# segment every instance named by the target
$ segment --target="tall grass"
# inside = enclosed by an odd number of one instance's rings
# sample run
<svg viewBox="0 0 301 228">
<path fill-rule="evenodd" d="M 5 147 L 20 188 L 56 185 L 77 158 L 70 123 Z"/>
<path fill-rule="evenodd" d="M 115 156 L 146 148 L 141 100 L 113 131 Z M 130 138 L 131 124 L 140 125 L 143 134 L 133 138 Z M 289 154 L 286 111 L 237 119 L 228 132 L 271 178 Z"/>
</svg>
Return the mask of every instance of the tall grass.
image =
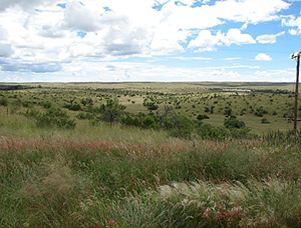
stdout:
<svg viewBox="0 0 301 228">
<path fill-rule="evenodd" d="M 269 144 L 275 145 L 288 144 L 294 144 L 301 145 L 301 130 L 297 131 L 297 133 L 293 131 L 273 131 L 268 133 L 263 136 L 263 139 Z"/>
<path fill-rule="evenodd" d="M 301 192 L 298 184 L 287 182 L 278 181 L 277 179 L 270 179 L 263 182 L 250 181 L 244 185 L 238 182 L 234 184 L 226 183 L 216 185 L 209 182 L 177 183 L 169 185 L 160 186 L 157 191 L 151 191 L 141 195 L 134 195 L 125 199 L 112 207 L 111 223 L 115 222 L 117 226 L 140 227 L 155 227 L 159 226 L 168 227 L 300 227 L 301 223 Z"/>
<path fill-rule="evenodd" d="M 298 183 L 301 175 L 301 155 L 297 147 L 289 147 L 285 148 L 265 145 L 259 141 L 249 140 L 236 140 L 231 142 L 197 141 L 193 143 L 188 141 L 178 141 L 159 143 L 129 143 L 105 140 L 78 140 L 70 138 L 40 138 L 28 140 L 13 136 L 0 138 L 0 224 L 5 227 L 63 226 L 68 227 L 96 226 L 135 227 L 152 227 L 231 226 L 251 224 L 255 226 L 273 225 L 300 224 Z M 234 194 L 245 195 L 240 201 L 235 199 Z M 279 194 L 274 189 L 278 182 L 280 187 Z M 264 211 L 265 207 L 271 207 L 271 210 Z M 272 181 L 261 182 L 273 177 Z M 293 197 L 298 202 L 293 202 Z"/>
</svg>

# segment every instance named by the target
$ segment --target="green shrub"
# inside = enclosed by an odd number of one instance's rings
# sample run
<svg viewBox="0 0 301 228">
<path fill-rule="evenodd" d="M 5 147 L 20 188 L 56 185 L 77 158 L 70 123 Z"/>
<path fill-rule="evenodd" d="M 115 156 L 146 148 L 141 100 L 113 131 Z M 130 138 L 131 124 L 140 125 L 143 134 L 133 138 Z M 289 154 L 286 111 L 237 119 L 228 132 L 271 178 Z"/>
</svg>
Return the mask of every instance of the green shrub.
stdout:
<svg viewBox="0 0 301 228">
<path fill-rule="evenodd" d="M 188 139 L 191 138 L 191 135 L 194 129 L 193 123 L 190 119 L 185 116 L 181 115 L 175 115 L 170 119 L 169 120 L 169 124 L 168 129 L 171 135 L 171 136 L 184 138 Z"/>
<path fill-rule="evenodd" d="M 230 132 L 226 129 L 222 127 L 213 127 L 212 125 L 208 124 L 201 124 L 197 129 L 197 134 L 203 139 L 224 139 L 228 137 L 229 133 Z"/>
<path fill-rule="evenodd" d="M 116 99 L 110 99 L 106 101 L 106 104 L 102 104 L 99 109 L 101 116 L 100 118 L 104 121 L 111 123 L 121 120 L 125 113 L 124 110 L 127 108 L 123 105 L 119 104 L 119 103 L 118 99 L 114 98 Z"/>
<path fill-rule="evenodd" d="M 264 117 L 262 116 L 269 113 L 261 106 L 257 108 L 256 109 L 254 113 L 254 115 L 260 117 Z"/>
<path fill-rule="evenodd" d="M 48 109 L 52 107 L 52 103 L 49 101 L 44 101 L 40 102 L 40 104 L 43 108 Z"/>
<path fill-rule="evenodd" d="M 141 122 L 139 118 L 135 115 L 127 113 L 121 120 L 121 123 L 126 125 L 138 127 L 141 127 Z"/>
<path fill-rule="evenodd" d="M 146 115 L 142 122 L 143 123 L 143 127 L 146 128 L 151 128 L 156 129 L 154 128 L 159 128 L 159 123 L 157 118 L 153 115 Z"/>
<path fill-rule="evenodd" d="M 225 127 L 230 129 L 233 128 L 239 128 L 237 129 L 245 128 L 246 125 L 245 124 L 243 121 L 239 120 L 234 116 L 229 117 L 231 118 L 226 118 L 224 121 L 224 125 Z"/>
<path fill-rule="evenodd" d="M 5 97 L 0 97 L 0 106 L 7 106 L 8 104 L 8 99 Z"/>
<path fill-rule="evenodd" d="M 85 106 L 92 105 L 93 105 L 93 99 L 91 98 L 84 98 L 81 100 L 81 104 Z"/>
<path fill-rule="evenodd" d="M 154 111 L 158 109 L 160 107 L 151 99 L 145 99 L 143 103 L 143 107 L 144 106 L 150 111 Z"/>
<path fill-rule="evenodd" d="M 77 111 L 81 110 L 81 108 L 80 104 L 76 103 L 68 103 L 64 105 L 64 107 L 72 111 Z"/>
<path fill-rule="evenodd" d="M 35 117 L 37 126 L 43 128 L 55 127 L 68 129 L 72 129 L 74 128 L 76 124 L 74 120 L 71 120 L 67 113 L 60 109 L 50 108 L 52 109 L 48 109 L 45 113 L 40 113 Z"/>
<path fill-rule="evenodd" d="M 90 120 L 94 119 L 95 115 L 94 117 L 94 114 L 87 112 L 80 112 L 76 117 L 79 119 L 86 120 Z"/>
<path fill-rule="evenodd" d="M 261 121 L 262 124 L 269 124 L 271 122 L 266 118 L 262 118 Z"/>
<path fill-rule="evenodd" d="M 197 116 L 197 120 L 202 121 L 200 120 L 208 119 L 210 118 L 206 115 L 204 114 L 200 114 Z"/>
<path fill-rule="evenodd" d="M 224 108 L 224 115 L 227 117 L 232 115 L 232 111 L 231 107 L 227 106 Z"/>
</svg>

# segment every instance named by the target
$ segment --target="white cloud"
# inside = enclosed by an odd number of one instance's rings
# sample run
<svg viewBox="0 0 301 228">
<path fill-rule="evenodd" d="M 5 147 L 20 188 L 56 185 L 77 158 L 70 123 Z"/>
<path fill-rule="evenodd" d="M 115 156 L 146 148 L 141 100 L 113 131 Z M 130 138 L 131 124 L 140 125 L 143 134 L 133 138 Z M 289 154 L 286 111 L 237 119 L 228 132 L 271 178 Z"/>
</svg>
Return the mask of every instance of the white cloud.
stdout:
<svg viewBox="0 0 301 228">
<path fill-rule="evenodd" d="M 216 46 L 225 45 L 229 46 L 233 44 L 237 45 L 246 44 L 253 44 L 257 42 L 252 38 L 252 36 L 248 34 L 244 34 L 238 29 L 229 29 L 227 33 L 225 34 L 220 31 L 217 32 L 216 35 L 213 35 L 210 30 L 203 30 L 198 34 L 197 38 L 193 40 L 190 42 L 189 47 L 190 48 L 196 49 L 202 51 L 210 51 L 215 50 Z"/>
<path fill-rule="evenodd" d="M 258 43 L 265 44 L 272 44 L 276 43 L 277 37 L 279 37 L 285 34 L 284 30 L 283 32 L 282 32 L 275 34 L 266 34 L 258 36 L 257 37 L 256 39 Z"/>
<path fill-rule="evenodd" d="M 13 54 L 13 50 L 10 44 L 6 43 L 1 43 L 0 41 L 0 57 L 8 57 L 12 55 Z"/>
<path fill-rule="evenodd" d="M 222 37 L 222 42 L 227 45 L 236 44 L 236 45 L 245 44 L 253 44 L 257 42 L 252 38 L 252 36 L 248 34 L 244 34 L 238 29 L 229 29 L 226 35 Z"/>
<path fill-rule="evenodd" d="M 7 72 L 0 72 L 0 78 L 6 81 L 18 82 L 23 81 L 27 81 L 32 82 L 39 81 L 58 82 L 56 81 L 72 82 L 95 81 L 111 82 L 112 81 L 174 81 L 237 81 L 282 81 L 286 82 L 294 80 L 295 74 L 294 69 L 268 70 L 259 70 L 257 66 L 233 66 L 232 68 L 210 67 L 201 67 L 189 68 L 173 66 L 166 66 L 158 64 L 127 62 L 89 62 L 75 61 L 63 66 L 65 73 L 57 72 L 51 72 L 47 73 L 48 77 L 41 73 L 35 73 L 31 75 L 26 72 L 21 72 L 16 75 L 13 71 Z M 244 69 L 250 67 L 251 71 L 245 71 Z"/>
<path fill-rule="evenodd" d="M 100 14 L 102 11 L 99 12 L 99 9 L 90 9 L 83 3 L 74 1 L 66 4 L 66 8 L 64 14 L 64 25 L 68 28 L 75 30 L 85 31 L 87 32 L 96 31 L 101 27 L 100 22 L 101 18 Z"/>
<path fill-rule="evenodd" d="M 301 15 L 300 17 L 296 17 L 291 15 L 289 16 L 283 16 L 281 21 L 283 26 L 286 26 L 290 28 L 289 33 L 289 34 L 294 35 L 300 35 L 301 33 Z"/>
<path fill-rule="evenodd" d="M 20 8 L 25 10 L 29 10 L 33 11 L 34 10 L 33 7 L 42 6 L 48 6 L 57 2 L 59 2 L 56 0 L 1 0 L 0 5 L 0 11 L 3 10 L 5 10 L 11 8 Z"/>
<path fill-rule="evenodd" d="M 210 30 L 201 30 L 196 39 L 192 40 L 189 45 L 189 48 L 198 49 L 196 50 L 205 51 L 210 51 L 214 50 L 217 45 L 221 45 L 222 44 L 223 34 L 220 33 L 222 32 L 219 32 L 215 35 L 212 34 Z"/>
<path fill-rule="evenodd" d="M 280 18 L 277 15 L 278 12 L 283 9 L 287 9 L 290 5 L 290 4 L 282 0 L 263 0 L 265 1 L 259 0 L 229 0 L 225 1 L 217 1 L 214 7 L 208 7 L 209 10 L 212 10 L 211 14 L 212 13 L 218 17 L 224 19 L 239 22 L 251 24 L 256 24 L 261 22 L 275 20 Z"/>
<path fill-rule="evenodd" d="M 47 0 L 0 0 L 0 56 L 12 64 L 16 64 L 16 68 L 6 65 L 6 69 L 24 71 L 27 66 L 30 72 L 63 70 L 66 75 L 70 72 L 70 78 L 74 74 L 82 75 L 103 73 L 107 70 L 99 71 L 87 59 L 92 58 L 97 62 L 110 59 L 118 60 L 127 56 L 164 56 L 168 54 L 177 54 L 185 51 L 186 47 L 202 51 L 214 51 L 218 46 L 229 45 L 255 44 L 256 42 L 251 35 L 238 29 L 230 29 L 224 32 L 216 31 L 215 27 L 231 22 L 243 23 L 245 29 L 250 25 L 273 20 L 278 20 L 280 10 L 286 9 L 291 5 L 282 0 L 237 0 L 217 1 L 213 4 L 206 4 L 210 1 L 203 1 L 204 4 L 199 7 L 191 8 L 195 0 L 182 0 L 182 4 L 175 4 L 176 0 L 162 1 L 166 3 L 160 11 L 153 9 L 154 0 L 75 0 L 69 1 Z M 86 66 L 80 71 L 72 71 L 65 62 L 75 63 Z M 297 22 L 290 21 L 291 33 L 299 33 Z M 139 79 L 138 73 L 130 67 L 126 69 L 127 74 Z M 171 69 L 161 68 L 155 75 L 161 74 L 165 75 L 171 73 Z M 181 77 L 189 77 L 187 70 L 179 69 Z M 55 4 L 67 2 L 65 10 Z M 198 36 L 189 43 L 188 38 L 198 32 Z M 82 37 L 78 36 L 77 32 L 85 32 Z M 258 40 L 269 40 L 262 38 Z M 295 17 L 290 20 L 297 20 Z"/>
<path fill-rule="evenodd" d="M 258 61 L 271 61 L 272 60 L 271 56 L 268 55 L 264 53 L 258 53 L 260 54 L 256 55 L 255 60 Z"/>
</svg>

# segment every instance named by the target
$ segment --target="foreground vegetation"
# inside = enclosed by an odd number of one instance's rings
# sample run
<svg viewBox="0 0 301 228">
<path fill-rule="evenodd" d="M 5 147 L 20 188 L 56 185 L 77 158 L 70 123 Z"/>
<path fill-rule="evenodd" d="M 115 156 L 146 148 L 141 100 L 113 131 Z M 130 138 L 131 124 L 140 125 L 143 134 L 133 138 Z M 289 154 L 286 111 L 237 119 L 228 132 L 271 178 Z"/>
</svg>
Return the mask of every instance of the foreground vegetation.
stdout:
<svg viewBox="0 0 301 228">
<path fill-rule="evenodd" d="M 146 97 L 142 100 L 143 113 L 128 111 L 128 107 L 121 100 L 116 101 L 111 94 L 98 105 L 85 94 L 68 103 L 62 100 L 67 100 L 68 92 L 61 98 L 56 95 L 58 90 L 35 88 L 34 90 L 2 92 L 0 115 L 0 226 L 9 227 L 177 227 L 301 227 L 301 221 L 301 154 L 300 139 L 285 131 L 258 133 L 262 131 L 254 131 L 237 115 L 220 114 L 224 121 L 218 126 L 207 123 L 203 111 L 194 119 L 176 109 L 168 110 L 168 115 L 164 115 L 164 107 Z M 89 93 L 88 88 L 77 93 Z M 80 109 L 72 107 L 76 104 L 80 105 Z M 65 89 L 60 88 L 61 95 Z M 32 95 L 37 91 L 39 96 Z M 40 97 L 44 93 L 48 95 Z"/>
</svg>

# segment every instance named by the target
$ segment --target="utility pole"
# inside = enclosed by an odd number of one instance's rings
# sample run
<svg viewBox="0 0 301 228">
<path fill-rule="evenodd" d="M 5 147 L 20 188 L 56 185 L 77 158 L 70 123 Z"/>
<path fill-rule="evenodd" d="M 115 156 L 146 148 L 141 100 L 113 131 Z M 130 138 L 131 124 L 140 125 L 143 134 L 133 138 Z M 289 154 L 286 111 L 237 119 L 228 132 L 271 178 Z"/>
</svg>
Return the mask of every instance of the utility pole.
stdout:
<svg viewBox="0 0 301 228">
<path fill-rule="evenodd" d="M 294 132 L 296 136 L 298 133 L 297 123 L 298 119 L 298 102 L 299 84 L 299 78 L 300 62 L 301 50 L 300 52 L 292 54 L 291 58 L 297 60 L 296 73 L 296 81 L 295 94 L 295 98 L 294 115 Z"/>
</svg>

